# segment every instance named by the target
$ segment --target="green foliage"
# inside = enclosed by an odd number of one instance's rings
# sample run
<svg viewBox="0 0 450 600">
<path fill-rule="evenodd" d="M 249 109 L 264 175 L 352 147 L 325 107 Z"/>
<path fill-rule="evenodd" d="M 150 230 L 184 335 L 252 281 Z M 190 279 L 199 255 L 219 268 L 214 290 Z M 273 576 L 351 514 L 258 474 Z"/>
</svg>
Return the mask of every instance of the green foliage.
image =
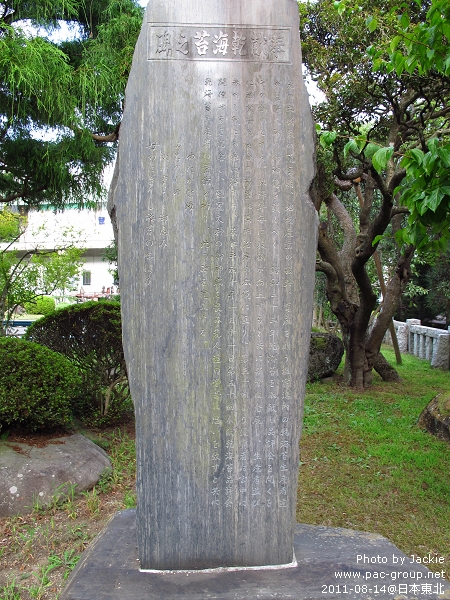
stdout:
<svg viewBox="0 0 450 600">
<path fill-rule="evenodd" d="M 346 50 L 343 54 L 352 54 L 352 60 L 360 51 L 360 63 L 355 65 L 355 73 L 349 76 L 344 58 L 331 60 L 326 73 L 326 85 L 342 86 L 334 96 L 354 107 L 352 119 L 348 119 L 349 107 L 345 107 L 341 116 L 346 125 L 345 131 L 336 123 L 320 134 L 320 144 L 331 147 L 337 139 L 348 140 L 343 149 L 344 161 L 350 155 L 362 161 L 362 156 L 370 158 L 372 166 L 379 175 L 395 169 L 403 180 L 393 193 L 398 195 L 398 203 L 408 208 L 410 213 L 406 228 L 397 234 L 397 241 L 404 244 L 414 244 L 420 251 L 431 248 L 439 252 L 444 250 L 449 240 L 450 216 L 450 131 L 448 124 L 450 61 L 450 5 L 448 0 L 418 0 L 414 3 L 362 3 L 357 8 L 347 0 L 335 1 L 336 17 L 326 16 L 330 36 L 339 31 L 338 38 L 327 44 L 345 46 L 346 41 L 356 41 L 353 51 Z M 359 105 L 360 117 L 355 112 L 359 107 L 349 95 L 351 84 L 358 102 L 358 88 L 355 78 L 366 77 L 368 95 L 376 101 L 370 109 L 366 102 Z M 389 116 L 386 108 L 390 105 L 398 131 L 396 140 L 373 136 L 377 131 L 382 132 Z M 370 115 L 371 128 L 360 144 L 356 142 L 355 125 L 365 119 L 365 115 Z M 363 46 L 364 42 L 355 32 L 354 26 L 363 22 L 368 31 L 371 44 L 366 50 Z M 338 39 L 342 32 L 338 19 L 348 24 L 349 33 Z M 312 51 L 317 54 L 317 44 Z M 368 145 L 373 146 L 368 154 Z"/>
<path fill-rule="evenodd" d="M 72 417 L 71 403 L 78 393 L 81 382 L 77 369 L 71 362 L 61 355 L 35 343 L 15 338 L 0 338 L 0 428 L 11 425 L 34 431 L 38 429 L 70 426 Z"/>
<path fill-rule="evenodd" d="M 450 7 L 447 0 L 435 0 L 427 1 L 417 0 L 415 7 L 408 7 L 404 4 L 394 5 L 390 12 L 390 27 L 387 31 L 389 39 L 384 38 L 381 47 L 369 47 L 369 53 L 373 58 L 375 67 L 378 71 L 390 73 L 394 70 L 399 77 L 405 72 L 411 75 L 415 73 L 420 76 L 434 72 L 438 72 L 445 76 L 450 76 Z M 372 33 L 378 26 L 378 21 L 370 16 L 365 23 Z"/>
<path fill-rule="evenodd" d="M 115 141 L 121 116 L 123 96 L 134 47 L 142 21 L 143 10 L 135 0 L 103 0 L 86 5 L 83 0 L 42 0 L 32 3 L 22 0 L 4 4 L 0 16 L 0 77 L 2 84 L 0 95 L 0 201 L 11 202 L 19 199 L 31 206 L 46 202 L 58 208 L 71 201 L 81 206 L 91 204 L 102 196 L 101 174 L 105 165 L 113 159 L 115 150 L 111 143 Z M 72 39 L 53 41 L 49 38 L 64 23 L 72 29 Z M 29 24 L 36 28 L 30 32 Z"/>
<path fill-rule="evenodd" d="M 20 235 L 21 231 L 21 218 L 19 214 L 13 212 L 7 208 L 0 211 L 0 242 L 10 242 L 16 239 Z"/>
<path fill-rule="evenodd" d="M 450 221 L 450 144 L 445 108 L 441 118 L 436 114 L 436 126 L 425 131 L 426 144 L 422 141 L 420 147 L 407 148 L 399 165 L 406 170 L 406 176 L 398 190 L 401 194 L 402 201 L 410 210 L 408 233 L 403 234 L 402 241 L 416 244 L 419 249 L 431 245 L 438 251 L 444 250 L 448 241 Z M 383 42 L 378 48 L 370 47 L 369 52 L 373 59 L 375 69 L 380 72 L 391 72 L 394 68 L 398 78 L 406 73 L 426 78 L 442 78 L 448 82 L 450 75 L 450 5 L 447 0 L 432 0 L 428 3 L 417 0 L 417 6 L 426 11 L 421 21 L 412 20 L 404 5 L 395 6 L 392 12 L 396 18 L 394 26 L 395 35 L 390 41 L 383 38 Z M 417 108 L 424 111 L 419 102 Z"/>
<path fill-rule="evenodd" d="M 15 308 L 28 302 L 34 302 L 38 297 L 51 294 L 57 290 L 64 294 L 64 291 L 74 289 L 74 279 L 78 274 L 82 267 L 81 257 L 85 249 L 74 246 L 78 243 L 71 230 L 61 232 L 61 239 L 57 241 L 55 250 L 44 250 L 37 247 L 25 253 L 20 253 L 11 249 L 12 243 L 0 251 L 0 315 L 4 316 L 7 325 L 10 320 Z M 3 325 L 0 332 L 4 332 Z M 0 226 L 2 221 L 0 213 Z"/>
<path fill-rule="evenodd" d="M 39 315 L 47 315 L 54 311 L 56 306 L 55 299 L 50 296 L 39 296 L 34 301 L 25 303 L 24 306 L 25 309 L 28 314 Z"/>
<path fill-rule="evenodd" d="M 350 0 L 311 0 L 299 4 L 303 59 L 309 77 L 316 82 L 326 99 L 313 107 L 319 137 L 318 166 L 313 198 L 321 219 L 318 241 L 319 258 L 316 268 L 327 274 L 327 296 L 340 324 L 350 363 L 345 373 L 353 386 L 367 380 L 362 369 L 363 357 L 357 357 L 363 348 L 369 365 L 381 342 L 383 330 L 387 326 L 410 277 L 410 262 L 416 249 L 442 251 L 450 240 L 448 163 L 450 135 L 450 81 L 444 61 L 433 61 L 433 51 L 448 56 L 449 0 L 426 0 L 400 4 L 397 0 L 362 0 L 356 4 Z M 380 272 L 390 280 L 380 309 L 382 317 L 369 332 L 368 325 L 378 295 L 370 269 L 371 258 L 375 252 L 384 257 Z M 357 195 L 358 219 L 353 218 L 355 190 Z M 333 188 L 329 190 L 329 171 L 333 174 Z M 333 216 L 339 224 L 334 227 Z M 322 162 L 325 155 L 328 165 Z"/>
<path fill-rule="evenodd" d="M 402 201 L 410 210 L 408 221 L 409 227 L 407 231 L 402 231 L 399 239 L 407 243 L 414 243 L 419 249 L 432 246 L 439 251 L 444 251 L 448 243 L 448 235 L 450 224 L 450 143 L 445 144 L 436 137 L 428 141 L 428 152 L 424 152 L 417 147 L 407 151 L 401 162 L 401 166 L 406 169 L 406 176 L 398 190 L 402 195 Z"/>
<path fill-rule="evenodd" d="M 74 414 L 84 423 L 97 426 L 107 425 L 119 421 L 132 410 L 122 345 L 120 305 L 115 302 L 100 302 L 91 301 L 59 310 L 39 320 L 29 327 L 26 333 L 26 338 L 39 343 L 65 355 L 79 370 L 83 379 L 82 393 L 74 404 Z"/>
<path fill-rule="evenodd" d="M 325 148 L 332 145 L 335 141 L 337 137 L 337 133 L 333 131 L 324 131 L 320 133 L 319 141 L 320 139 L 320 144 Z"/>
<path fill-rule="evenodd" d="M 108 262 L 110 266 L 108 270 L 111 275 L 113 276 L 114 282 L 119 281 L 118 264 L 118 256 L 117 245 L 114 239 L 104 250 L 103 257 L 102 255 L 102 260 Z"/>
<path fill-rule="evenodd" d="M 373 166 L 378 173 L 380 173 L 385 170 L 387 166 L 389 161 L 392 157 L 394 152 L 394 147 L 389 147 L 387 148 L 381 148 L 375 152 L 371 158 Z"/>
</svg>

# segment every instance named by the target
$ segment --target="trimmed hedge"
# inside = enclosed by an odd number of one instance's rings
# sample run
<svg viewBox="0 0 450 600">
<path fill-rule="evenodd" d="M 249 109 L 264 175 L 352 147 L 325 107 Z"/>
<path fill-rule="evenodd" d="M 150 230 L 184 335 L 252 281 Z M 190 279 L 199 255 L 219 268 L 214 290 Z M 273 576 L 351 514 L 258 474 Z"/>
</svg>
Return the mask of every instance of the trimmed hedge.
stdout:
<svg viewBox="0 0 450 600">
<path fill-rule="evenodd" d="M 76 367 L 64 356 L 40 345 L 22 339 L 5 337 L 0 339 L 0 429 L 5 426 L 18 425 L 32 431 L 42 428 L 68 427 L 72 420 L 72 402 L 79 392 L 81 380 Z"/>
<path fill-rule="evenodd" d="M 54 311 L 56 307 L 56 303 L 54 298 L 50 296 L 38 296 L 35 300 L 25 303 L 24 306 L 25 309 L 28 314 L 47 315 Z"/>
<path fill-rule="evenodd" d="M 82 392 L 73 405 L 74 415 L 87 425 L 101 426 L 112 424 L 119 421 L 133 409 L 130 397 L 125 362 L 122 345 L 120 304 L 110 301 L 102 302 L 90 301 L 58 310 L 31 325 L 26 332 L 26 339 L 32 340 L 64 355 L 77 366 L 83 379 Z"/>
</svg>

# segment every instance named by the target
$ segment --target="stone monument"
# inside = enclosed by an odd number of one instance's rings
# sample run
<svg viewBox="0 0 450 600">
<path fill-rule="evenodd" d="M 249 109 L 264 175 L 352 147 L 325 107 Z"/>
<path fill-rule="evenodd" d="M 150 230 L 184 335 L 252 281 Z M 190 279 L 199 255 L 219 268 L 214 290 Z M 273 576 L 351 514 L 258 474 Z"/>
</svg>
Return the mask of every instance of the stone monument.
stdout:
<svg viewBox="0 0 450 600">
<path fill-rule="evenodd" d="M 141 570 L 199 570 L 220 567 L 246 567 L 294 564 L 293 547 L 301 423 L 311 327 L 317 216 L 307 193 L 313 177 L 314 133 L 302 72 L 297 1 L 293 0 L 212 0 L 208 1 L 150 0 L 136 49 L 126 94 L 118 157 L 109 200 L 110 215 L 117 226 L 124 346 L 132 396 L 135 404 L 137 436 L 137 534 Z"/>
</svg>

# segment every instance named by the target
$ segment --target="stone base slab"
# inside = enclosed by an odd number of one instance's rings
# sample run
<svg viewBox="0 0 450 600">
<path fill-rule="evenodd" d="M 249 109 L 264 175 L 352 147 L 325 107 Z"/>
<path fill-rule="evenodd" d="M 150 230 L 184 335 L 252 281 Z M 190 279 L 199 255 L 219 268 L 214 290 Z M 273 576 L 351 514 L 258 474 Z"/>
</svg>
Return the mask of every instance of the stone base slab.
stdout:
<svg viewBox="0 0 450 600">
<path fill-rule="evenodd" d="M 103 531 L 85 552 L 60 596 L 60 600 L 250 600 L 288 599 L 293 600 L 340 599 L 344 600 L 409 599 L 418 598 L 426 600 L 450 599 L 450 583 L 407 556 L 381 535 L 344 529 L 297 524 L 294 546 L 298 566 L 292 568 L 247 570 L 213 570 L 209 572 L 176 572 L 144 573 L 139 570 L 136 537 L 135 510 L 126 510 L 116 514 Z M 340 573 L 348 573 L 347 577 L 336 575 Z M 443 571 L 449 566 L 444 564 Z"/>
</svg>

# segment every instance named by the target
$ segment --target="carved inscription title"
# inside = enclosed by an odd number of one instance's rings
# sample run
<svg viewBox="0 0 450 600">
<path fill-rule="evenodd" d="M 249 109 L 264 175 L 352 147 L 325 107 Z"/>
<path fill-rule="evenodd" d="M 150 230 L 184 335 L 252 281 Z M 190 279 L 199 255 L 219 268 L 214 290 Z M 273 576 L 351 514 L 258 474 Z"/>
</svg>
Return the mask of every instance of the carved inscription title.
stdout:
<svg viewBox="0 0 450 600">
<path fill-rule="evenodd" d="M 246 25 L 226 25 L 204 24 L 199 25 L 187 24 L 149 24 L 148 49 L 148 60 L 197 60 L 216 61 L 220 60 L 283 63 L 290 63 L 290 49 L 291 33 L 289 27 L 266 27 Z"/>
</svg>

